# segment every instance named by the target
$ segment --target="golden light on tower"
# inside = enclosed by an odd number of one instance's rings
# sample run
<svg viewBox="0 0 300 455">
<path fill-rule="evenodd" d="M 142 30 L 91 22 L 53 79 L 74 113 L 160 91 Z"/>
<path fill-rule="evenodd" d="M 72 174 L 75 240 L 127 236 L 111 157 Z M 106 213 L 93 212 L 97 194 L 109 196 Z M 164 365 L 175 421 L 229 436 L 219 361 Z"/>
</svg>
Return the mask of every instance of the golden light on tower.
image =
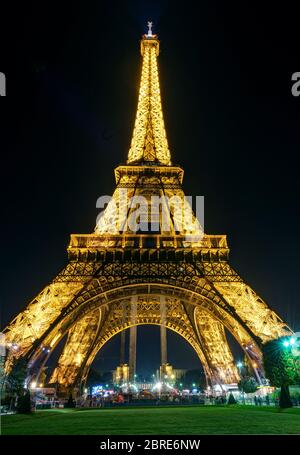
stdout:
<svg viewBox="0 0 300 455">
<path fill-rule="evenodd" d="M 15 358 L 24 357 L 29 360 L 31 382 L 39 376 L 39 372 L 57 345 L 66 337 L 64 347 L 51 377 L 51 382 L 63 387 L 81 387 L 85 382 L 91 365 L 99 350 L 115 335 L 131 327 L 146 324 L 163 325 L 181 335 L 196 351 L 211 385 L 237 382 L 239 376 L 227 338 L 225 329 L 229 331 L 240 345 L 259 377 L 263 377 L 261 346 L 266 341 L 293 333 L 288 326 L 240 276 L 230 265 L 226 235 L 205 235 L 190 206 L 188 220 L 178 229 L 180 215 L 173 205 L 168 212 L 170 224 L 169 232 L 163 229 L 161 212 L 154 210 L 158 227 L 157 232 L 133 232 L 127 226 L 135 211 L 125 203 L 124 190 L 129 198 L 142 194 L 153 210 L 152 196 L 158 196 L 164 200 L 175 196 L 181 201 L 186 198 L 182 187 L 183 171 L 181 167 L 172 165 L 164 124 L 160 94 L 157 59 L 159 54 L 159 38 L 152 33 L 152 23 L 147 33 L 141 39 L 142 70 L 136 118 L 127 163 L 115 168 L 116 190 L 92 234 L 72 234 L 68 250 L 69 262 L 49 285 L 45 287 L 5 329 L 6 343 L 11 345 L 6 366 L 10 369 Z M 162 318 L 161 296 L 165 298 L 165 310 Z M 131 318 L 134 304 L 135 318 Z"/>
<path fill-rule="evenodd" d="M 171 165 L 171 160 L 164 123 L 163 116 L 160 93 L 157 58 L 159 54 L 159 41 L 156 35 L 152 35 L 152 22 L 148 23 L 149 28 L 148 33 L 143 36 L 140 47 L 143 59 L 142 66 L 142 72 L 139 93 L 137 112 L 131 144 L 128 156 L 127 164 L 135 163 L 139 161 L 150 162 L 157 162 L 167 165 Z"/>
</svg>

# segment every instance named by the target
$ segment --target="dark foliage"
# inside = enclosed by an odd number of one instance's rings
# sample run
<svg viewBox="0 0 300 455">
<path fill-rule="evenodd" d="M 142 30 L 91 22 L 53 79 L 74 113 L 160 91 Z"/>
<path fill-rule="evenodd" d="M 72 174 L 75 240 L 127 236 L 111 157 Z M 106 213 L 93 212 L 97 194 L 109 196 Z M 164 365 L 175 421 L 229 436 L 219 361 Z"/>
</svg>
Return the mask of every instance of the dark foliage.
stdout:
<svg viewBox="0 0 300 455">
<path fill-rule="evenodd" d="M 299 366 L 299 359 L 295 358 L 292 353 L 290 348 L 284 346 L 285 336 L 268 342 L 263 345 L 263 357 L 265 372 L 272 386 L 281 387 L 279 406 L 282 408 L 292 407 L 292 403 L 290 398 L 289 385 L 296 384 L 299 379 L 299 375 L 300 371 Z"/>
<path fill-rule="evenodd" d="M 18 397 L 17 408 L 17 412 L 21 414 L 27 414 L 31 413 L 32 409 L 31 404 L 31 398 L 29 390 L 27 390 L 24 394 Z"/>
<path fill-rule="evenodd" d="M 231 392 L 228 398 L 227 404 L 230 405 L 235 404 L 237 403 L 232 393 Z"/>
<path fill-rule="evenodd" d="M 254 393 L 257 389 L 258 385 L 255 379 L 252 377 L 246 376 L 248 377 L 244 377 L 239 381 L 238 386 L 239 390 L 246 393 Z"/>
</svg>

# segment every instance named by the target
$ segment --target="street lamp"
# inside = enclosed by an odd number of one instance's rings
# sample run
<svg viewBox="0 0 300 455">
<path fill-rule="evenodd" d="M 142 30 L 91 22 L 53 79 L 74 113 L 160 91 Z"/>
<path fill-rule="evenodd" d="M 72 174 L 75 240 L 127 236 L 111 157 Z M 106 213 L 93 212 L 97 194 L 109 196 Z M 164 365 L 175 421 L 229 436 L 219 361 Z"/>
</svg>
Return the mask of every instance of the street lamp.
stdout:
<svg viewBox="0 0 300 455">
<path fill-rule="evenodd" d="M 285 347 L 292 346 L 296 343 L 296 339 L 293 337 L 289 337 L 289 338 L 284 340 L 283 342 L 283 346 Z"/>
</svg>

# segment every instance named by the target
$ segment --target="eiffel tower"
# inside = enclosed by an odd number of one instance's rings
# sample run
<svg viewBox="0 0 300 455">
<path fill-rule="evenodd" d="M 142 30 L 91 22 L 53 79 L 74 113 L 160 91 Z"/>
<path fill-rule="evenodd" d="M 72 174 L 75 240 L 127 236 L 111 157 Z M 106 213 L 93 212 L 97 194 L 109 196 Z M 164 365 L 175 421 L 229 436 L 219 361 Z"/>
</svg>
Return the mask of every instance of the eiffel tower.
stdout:
<svg viewBox="0 0 300 455">
<path fill-rule="evenodd" d="M 161 102 L 158 71 L 159 39 L 153 33 L 149 22 L 148 33 L 142 36 L 140 47 L 142 58 L 141 78 L 136 118 L 127 163 L 115 169 L 116 188 L 111 199 L 97 221 L 94 232 L 90 234 L 72 234 L 68 248 L 68 263 L 49 284 L 11 322 L 4 331 L 9 351 L 5 367 L 9 370 L 14 360 L 22 357 L 28 360 L 30 381 L 37 380 L 41 370 L 58 344 L 64 340 L 64 347 L 49 381 L 63 388 L 81 388 L 85 383 L 91 365 L 100 349 L 116 334 L 141 324 L 153 324 L 173 330 L 184 338 L 195 350 L 203 366 L 208 383 L 212 385 L 235 383 L 240 379 L 225 331 L 230 332 L 243 350 L 258 381 L 264 381 L 261 347 L 265 341 L 293 333 L 286 324 L 240 276 L 230 265 L 226 235 L 206 235 L 187 201 L 182 187 L 183 173 L 182 167 L 172 165 L 164 123 Z M 146 203 L 135 207 L 132 200 L 141 196 Z M 182 222 L 182 210 L 177 208 L 183 202 L 185 216 Z M 168 205 L 168 201 L 175 197 L 177 203 Z M 160 204 L 153 203 L 154 197 L 159 198 Z"/>
</svg>

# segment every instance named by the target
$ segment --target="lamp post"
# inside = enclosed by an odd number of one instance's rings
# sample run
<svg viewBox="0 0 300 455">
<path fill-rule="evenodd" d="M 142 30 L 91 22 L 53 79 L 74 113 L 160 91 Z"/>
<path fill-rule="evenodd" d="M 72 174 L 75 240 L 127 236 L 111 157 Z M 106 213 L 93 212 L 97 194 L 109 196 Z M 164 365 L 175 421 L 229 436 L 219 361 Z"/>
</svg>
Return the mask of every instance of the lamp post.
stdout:
<svg viewBox="0 0 300 455">
<path fill-rule="evenodd" d="M 137 375 L 138 374 L 134 374 L 134 382 L 135 390 L 137 391 L 136 381 Z"/>
</svg>

